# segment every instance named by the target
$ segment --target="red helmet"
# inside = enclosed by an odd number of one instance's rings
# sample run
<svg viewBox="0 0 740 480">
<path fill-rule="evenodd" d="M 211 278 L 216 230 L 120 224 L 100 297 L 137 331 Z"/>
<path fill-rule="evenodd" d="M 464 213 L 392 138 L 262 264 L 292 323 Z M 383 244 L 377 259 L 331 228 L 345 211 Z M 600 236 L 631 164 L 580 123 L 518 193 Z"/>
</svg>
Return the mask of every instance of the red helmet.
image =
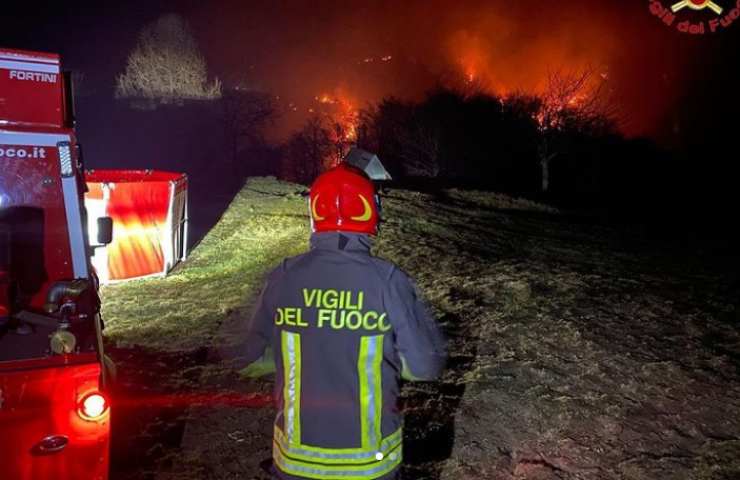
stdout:
<svg viewBox="0 0 740 480">
<path fill-rule="evenodd" d="M 313 232 L 340 231 L 363 233 L 373 235 L 377 234 L 377 228 L 379 216 L 375 187 L 369 178 L 360 170 L 345 164 L 341 164 L 318 176 L 311 187 L 309 198 L 309 205 L 312 222 Z"/>
</svg>

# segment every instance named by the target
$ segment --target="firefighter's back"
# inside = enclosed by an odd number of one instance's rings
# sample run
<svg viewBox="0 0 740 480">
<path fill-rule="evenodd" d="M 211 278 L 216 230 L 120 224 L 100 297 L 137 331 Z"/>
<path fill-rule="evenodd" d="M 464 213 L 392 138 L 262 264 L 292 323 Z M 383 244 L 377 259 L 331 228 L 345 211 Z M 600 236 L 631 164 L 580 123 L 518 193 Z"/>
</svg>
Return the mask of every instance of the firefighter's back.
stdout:
<svg viewBox="0 0 740 480">
<path fill-rule="evenodd" d="M 401 417 L 396 407 L 400 375 L 414 380 L 432 380 L 440 374 L 445 360 L 444 338 L 409 277 L 391 264 L 370 255 L 371 238 L 377 234 L 380 217 L 380 199 L 373 184 L 363 171 L 342 163 L 319 176 L 312 186 L 308 201 L 312 225 L 311 250 L 307 253 L 287 260 L 271 274 L 257 304 L 247 336 L 244 360 L 247 365 L 257 365 L 271 342 L 277 365 L 276 396 L 278 411 L 275 423 L 273 458 L 281 478 L 386 480 L 394 476 L 402 459 Z"/>
<path fill-rule="evenodd" d="M 384 288 L 394 266 L 370 255 L 367 237 L 353 234 L 325 233 L 313 236 L 311 252 L 285 261 L 275 286 L 274 311 L 275 333 L 273 337 L 277 368 L 277 397 L 280 412 L 276 421 L 276 461 L 281 470 L 305 476 L 332 476 L 340 470 L 355 472 L 357 477 L 375 478 L 394 469 L 400 462 L 401 420 L 396 409 L 400 360 L 395 352 L 392 324 L 384 305 Z"/>
</svg>

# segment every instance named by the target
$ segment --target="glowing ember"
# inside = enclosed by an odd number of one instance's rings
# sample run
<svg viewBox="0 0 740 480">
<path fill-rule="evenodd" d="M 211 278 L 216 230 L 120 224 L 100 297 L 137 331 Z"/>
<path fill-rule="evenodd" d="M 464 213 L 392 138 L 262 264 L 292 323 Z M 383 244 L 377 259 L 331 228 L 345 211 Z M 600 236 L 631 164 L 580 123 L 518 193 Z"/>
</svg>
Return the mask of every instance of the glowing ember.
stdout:
<svg viewBox="0 0 740 480">
<path fill-rule="evenodd" d="M 338 89 L 332 94 L 324 93 L 315 97 L 316 101 L 326 107 L 317 111 L 325 115 L 334 126 L 335 134 L 332 140 L 336 142 L 351 142 L 355 141 L 357 137 L 358 111 L 354 104 L 345 93 Z"/>
<path fill-rule="evenodd" d="M 323 104 L 332 104 L 336 103 L 336 100 L 329 95 L 327 94 L 323 94 L 314 98 L 320 103 Z"/>
</svg>

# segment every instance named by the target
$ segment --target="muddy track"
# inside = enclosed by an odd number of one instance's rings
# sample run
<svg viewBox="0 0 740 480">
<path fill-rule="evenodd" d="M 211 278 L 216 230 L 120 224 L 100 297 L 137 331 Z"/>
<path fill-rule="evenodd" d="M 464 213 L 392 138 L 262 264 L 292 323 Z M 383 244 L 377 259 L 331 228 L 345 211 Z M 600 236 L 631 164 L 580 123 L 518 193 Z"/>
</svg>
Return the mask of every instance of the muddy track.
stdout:
<svg viewBox="0 0 740 480">
<path fill-rule="evenodd" d="M 167 467 L 167 459 L 179 449 L 194 391 L 183 389 L 183 381 L 196 381 L 206 360 L 207 350 L 178 353 L 152 351 L 140 347 L 120 348 L 111 345 L 107 347 L 106 352 L 116 364 L 117 376 L 113 389 L 111 480 L 155 479 L 159 471 Z"/>
</svg>

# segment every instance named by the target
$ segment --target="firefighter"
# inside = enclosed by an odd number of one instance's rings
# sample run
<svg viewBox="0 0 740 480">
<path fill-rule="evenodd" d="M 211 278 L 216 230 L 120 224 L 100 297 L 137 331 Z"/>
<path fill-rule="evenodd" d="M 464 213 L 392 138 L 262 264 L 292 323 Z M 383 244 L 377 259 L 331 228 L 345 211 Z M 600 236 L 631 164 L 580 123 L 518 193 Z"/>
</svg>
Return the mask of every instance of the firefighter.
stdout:
<svg viewBox="0 0 740 480">
<path fill-rule="evenodd" d="M 408 276 L 393 264 L 370 255 L 372 239 L 378 232 L 379 201 L 373 184 L 360 169 L 341 164 L 318 177 L 311 188 L 309 198 L 312 232 L 309 252 L 286 260 L 270 274 L 258 302 L 248 330 L 246 346 L 247 376 L 258 376 L 265 373 L 274 351 L 276 416 L 273 443 L 273 473 L 280 479 L 396 479 L 402 459 L 402 418 L 396 406 L 400 377 L 410 380 L 433 380 L 440 374 L 446 359 L 445 342 L 435 322 Z"/>
</svg>

